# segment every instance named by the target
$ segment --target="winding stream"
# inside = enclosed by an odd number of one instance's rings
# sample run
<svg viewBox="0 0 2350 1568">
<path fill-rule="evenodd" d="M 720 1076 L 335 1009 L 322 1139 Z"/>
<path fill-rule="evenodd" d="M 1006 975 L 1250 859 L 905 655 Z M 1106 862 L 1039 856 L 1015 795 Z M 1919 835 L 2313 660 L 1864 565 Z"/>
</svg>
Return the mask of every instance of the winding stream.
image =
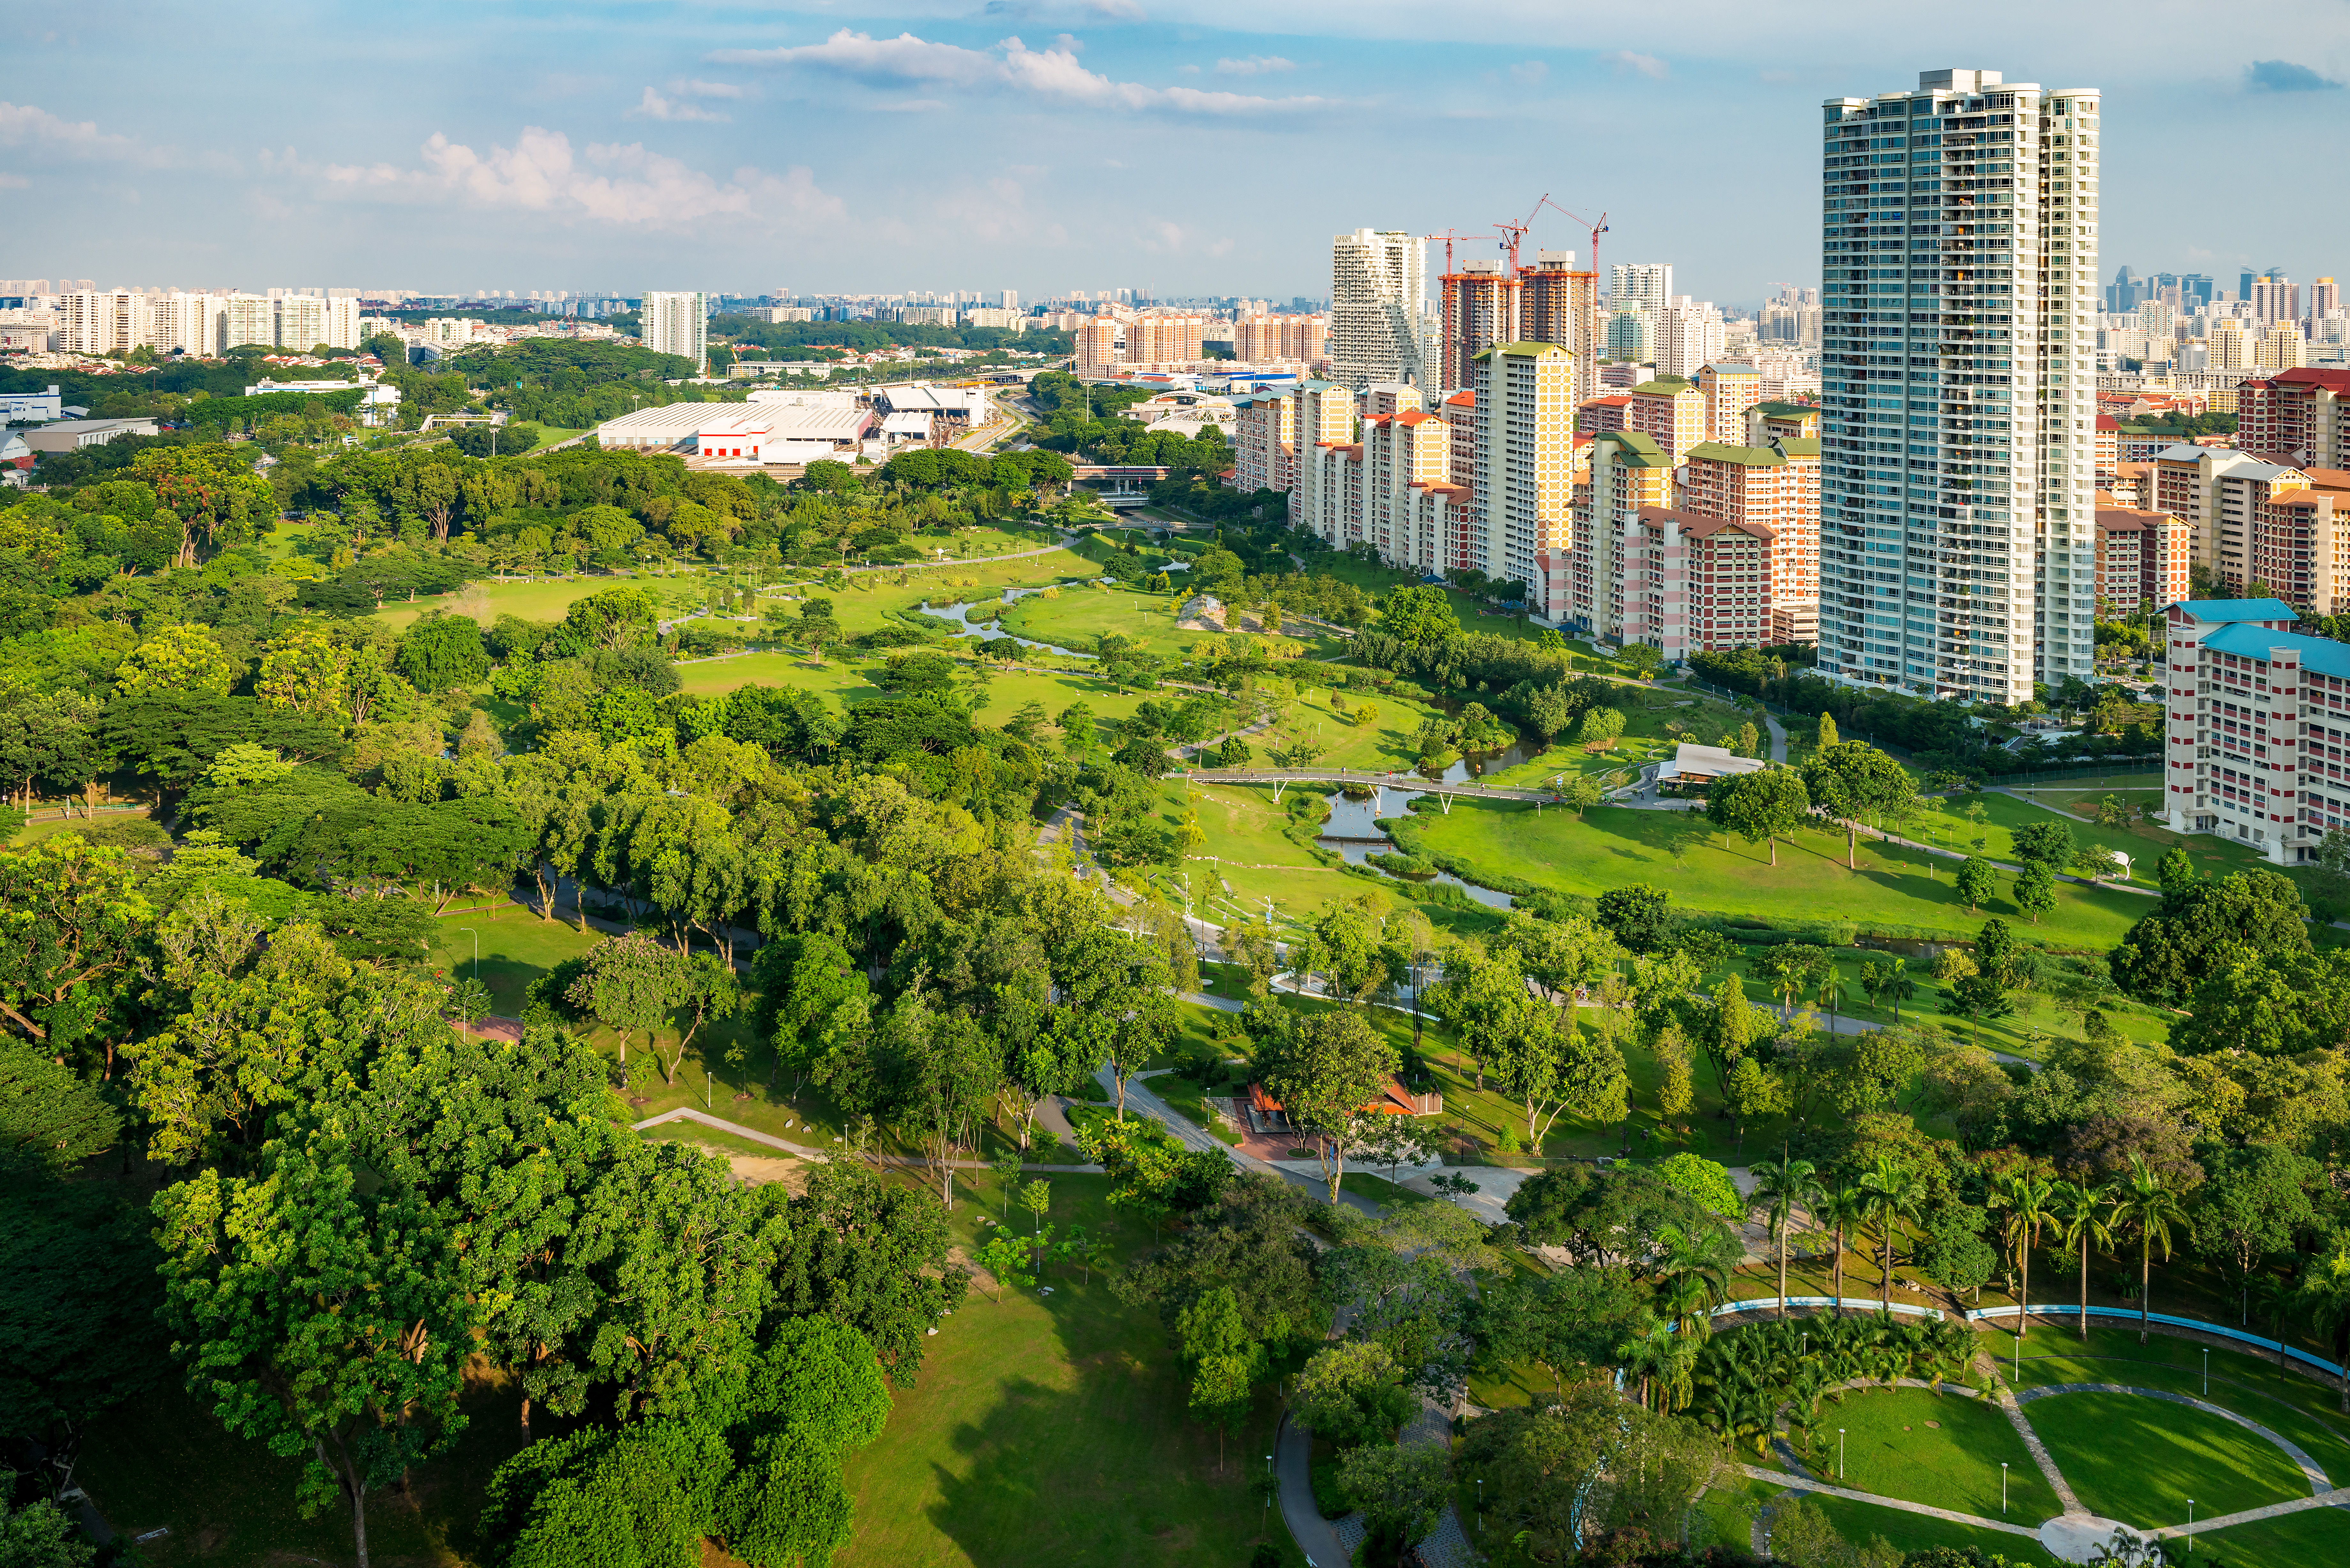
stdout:
<svg viewBox="0 0 2350 1568">
<path fill-rule="evenodd" d="M 951 622 L 962 628 L 952 635 L 957 638 L 985 639 L 1009 636 L 1023 648 L 1038 649 L 1068 657 L 1090 660 L 1097 659 L 1097 655 L 1024 638 L 1004 631 L 993 621 L 972 622 L 968 612 L 977 605 L 999 602 L 995 600 L 962 601 L 942 607 L 924 603 L 920 612 Z M 1006 606 L 1030 595 L 1045 591 L 1041 588 L 1006 587 L 1000 597 L 1000 602 Z"/>
</svg>

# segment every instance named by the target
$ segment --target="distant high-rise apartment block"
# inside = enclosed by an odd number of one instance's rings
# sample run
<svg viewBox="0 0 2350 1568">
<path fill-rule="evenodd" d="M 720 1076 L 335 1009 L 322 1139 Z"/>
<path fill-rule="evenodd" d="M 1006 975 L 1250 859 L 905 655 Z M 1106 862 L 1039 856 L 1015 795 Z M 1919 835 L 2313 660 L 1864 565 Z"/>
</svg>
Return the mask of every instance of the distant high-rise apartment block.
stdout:
<svg viewBox="0 0 2350 1568">
<path fill-rule="evenodd" d="M 1331 379 L 1355 390 L 1377 380 L 1402 380 L 1425 386 L 1429 379 L 1425 358 L 1425 256 L 1423 241 L 1401 231 L 1377 231 L 1367 228 L 1334 236 L 1330 317 Z"/>
<path fill-rule="evenodd" d="M 1439 385 L 1446 389 L 1473 387 L 1476 363 L 1484 351 L 1500 344 L 1516 340 L 1522 283 L 1507 273 L 1504 262 L 1495 258 L 1465 259 L 1440 278 L 1441 355 L 1438 371 Z"/>
<path fill-rule="evenodd" d="M 1609 302 L 1617 310 L 1629 306 L 1645 309 L 1652 315 L 1661 311 L 1673 295 L 1673 268 L 1671 264 L 1618 264 L 1610 268 Z"/>
<path fill-rule="evenodd" d="M 707 372 L 709 296 L 699 292 L 646 292 L 640 300 L 640 340 L 644 348 L 692 361 L 697 377 Z"/>
<path fill-rule="evenodd" d="M 1474 507 L 1483 522 L 1494 566 L 1486 568 L 1491 575 L 1526 585 L 1527 608 L 1549 620 L 1565 619 L 1571 597 L 1570 554 L 1574 540 L 1574 403 L 1571 352 L 1556 345 L 1521 342 L 1496 346 L 1482 355 L 1473 406 L 1478 427 L 1477 464 L 1471 485 Z"/>
<path fill-rule="evenodd" d="M 1520 273 L 1518 339 L 1555 344 L 1566 348 L 1575 358 L 1570 371 L 1577 405 L 1596 395 L 1602 327 L 1597 310 L 1596 273 L 1575 270 L 1573 251 L 1538 249 L 1534 266 Z"/>
<path fill-rule="evenodd" d="M 2098 92 L 2005 83 L 1997 71 L 1954 69 L 1921 73 L 1916 90 L 1827 100 L 1824 106 L 1822 548 L 1819 670 L 1842 680 L 2007 702 L 2029 700 L 2034 684 L 2094 674 L 2094 441 L 2100 119 Z"/>
<path fill-rule="evenodd" d="M 1309 367 L 1327 358 L 1328 318 L 1317 314 L 1267 315 L 1262 312 L 1240 317 L 1233 324 L 1235 358 L 1242 363 L 1261 364 L 1294 361 Z"/>
</svg>

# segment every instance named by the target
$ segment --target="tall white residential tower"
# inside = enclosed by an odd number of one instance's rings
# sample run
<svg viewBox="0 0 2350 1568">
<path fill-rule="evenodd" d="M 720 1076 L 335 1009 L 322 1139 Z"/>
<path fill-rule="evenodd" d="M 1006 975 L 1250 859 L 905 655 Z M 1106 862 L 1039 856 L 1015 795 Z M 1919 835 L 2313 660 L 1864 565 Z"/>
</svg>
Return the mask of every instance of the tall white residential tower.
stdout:
<svg viewBox="0 0 2350 1568">
<path fill-rule="evenodd" d="M 1423 241 L 1404 232 L 1364 229 L 1334 236 L 1331 304 L 1328 339 L 1332 379 L 1356 392 L 1376 381 L 1407 381 L 1425 389 L 1431 386 L 1426 363 L 1425 254 Z"/>
<path fill-rule="evenodd" d="M 640 310 L 640 340 L 644 348 L 690 359 L 695 364 L 697 375 L 707 374 L 707 296 L 702 293 L 649 292 L 642 296 Z"/>
<path fill-rule="evenodd" d="M 2099 93 L 2003 82 L 1997 71 L 1956 69 L 1921 73 L 1918 89 L 1824 104 L 1822 541 L 1819 669 L 1852 680 L 2004 702 L 2030 698 L 2033 685 L 2094 672 L 2094 472 Z"/>
</svg>

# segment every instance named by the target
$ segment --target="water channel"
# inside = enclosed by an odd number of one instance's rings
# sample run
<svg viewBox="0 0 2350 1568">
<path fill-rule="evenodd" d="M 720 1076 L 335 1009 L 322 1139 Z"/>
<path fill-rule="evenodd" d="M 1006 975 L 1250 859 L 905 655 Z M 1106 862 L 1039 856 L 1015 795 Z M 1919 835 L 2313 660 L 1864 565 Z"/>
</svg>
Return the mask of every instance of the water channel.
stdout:
<svg viewBox="0 0 2350 1568">
<path fill-rule="evenodd" d="M 952 635 L 957 638 L 988 639 L 1009 636 L 1022 647 L 1088 660 L 1096 659 L 1097 655 L 1024 638 L 1003 631 L 990 619 L 975 623 L 969 618 L 969 611 L 976 606 L 999 602 L 995 600 L 962 601 L 942 607 L 924 603 L 921 613 L 954 623 L 960 629 Z M 1006 606 L 1030 595 L 1046 591 L 1041 588 L 1008 587 L 1000 595 L 1000 603 Z"/>
</svg>

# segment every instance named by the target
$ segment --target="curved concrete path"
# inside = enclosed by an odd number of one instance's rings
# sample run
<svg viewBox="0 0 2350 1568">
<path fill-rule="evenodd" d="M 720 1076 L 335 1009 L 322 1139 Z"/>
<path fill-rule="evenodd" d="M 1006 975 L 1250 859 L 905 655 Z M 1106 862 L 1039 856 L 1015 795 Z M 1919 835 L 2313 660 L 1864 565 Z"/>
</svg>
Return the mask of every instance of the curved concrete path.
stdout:
<svg viewBox="0 0 2350 1568">
<path fill-rule="evenodd" d="M 2110 1383 L 2074 1383 L 2045 1386 L 2016 1391 L 2019 1405 L 2065 1394 L 2090 1392 L 2116 1393 L 2166 1401 L 2221 1417 L 2275 1446 L 2295 1463 L 2310 1484 L 2314 1497 L 2333 1491 L 2334 1487 L 2324 1470 L 2305 1450 L 2280 1434 L 2232 1410 L 2198 1397 L 2167 1390 Z"/>
</svg>

